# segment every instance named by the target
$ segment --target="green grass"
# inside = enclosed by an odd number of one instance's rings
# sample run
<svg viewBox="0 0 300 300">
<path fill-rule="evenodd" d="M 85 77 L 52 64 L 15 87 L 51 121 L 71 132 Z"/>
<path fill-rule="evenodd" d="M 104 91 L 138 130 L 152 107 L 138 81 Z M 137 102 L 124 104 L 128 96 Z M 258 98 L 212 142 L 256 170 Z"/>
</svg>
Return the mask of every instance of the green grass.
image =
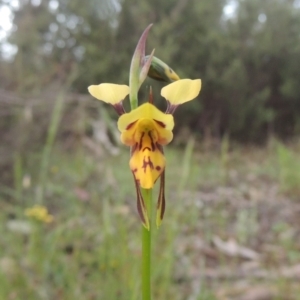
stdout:
<svg viewBox="0 0 300 300">
<path fill-rule="evenodd" d="M 136 300 L 141 299 L 140 263 L 141 257 L 141 226 L 136 210 L 136 201 L 133 181 L 128 166 L 128 151 L 123 150 L 116 156 L 95 157 L 81 146 L 72 152 L 67 152 L 58 145 L 47 155 L 47 164 L 42 164 L 42 177 L 40 162 L 45 160 L 45 154 L 29 153 L 25 164 L 16 156 L 14 188 L 1 187 L 0 216 L 0 299 L 34 300 L 73 299 Z M 241 244 L 262 254 L 261 268 L 266 269 L 285 267 L 298 263 L 300 246 L 295 237 L 299 231 L 299 225 L 294 218 L 293 211 L 286 215 L 280 212 L 299 203 L 300 194 L 295 182 L 296 170 L 300 160 L 293 149 L 277 144 L 267 149 L 236 148 L 229 151 L 230 147 L 226 144 L 221 152 L 201 152 L 191 139 L 186 149 L 176 150 L 171 147 L 166 147 L 167 167 L 167 209 L 161 229 L 154 231 L 153 250 L 153 298 L 157 300 L 182 300 L 186 299 L 205 300 L 221 299 L 220 294 L 228 293 L 239 281 L 238 277 L 234 279 L 217 276 L 210 278 L 207 274 L 208 269 L 217 273 L 223 268 L 238 270 L 244 261 L 236 257 L 230 258 L 213 245 L 213 237 L 218 236 L 225 241 L 232 238 Z M 37 189 L 43 184 L 43 201 L 56 220 L 50 224 L 33 223 L 24 216 L 24 209 L 35 204 Z M 274 287 L 278 295 L 287 295 L 292 299 L 298 299 L 299 289 L 292 280 L 280 277 L 266 278 L 263 282 Z M 30 185 L 22 186 L 24 174 L 31 177 Z M 250 287 L 256 284 L 256 279 L 249 276 L 247 280 Z M 278 189 L 273 200 L 268 192 L 273 188 Z M 271 251 L 271 244 L 278 250 Z M 287 199 L 285 203 L 281 203 L 281 198 Z M 270 220 L 265 220 L 270 213 Z"/>
</svg>

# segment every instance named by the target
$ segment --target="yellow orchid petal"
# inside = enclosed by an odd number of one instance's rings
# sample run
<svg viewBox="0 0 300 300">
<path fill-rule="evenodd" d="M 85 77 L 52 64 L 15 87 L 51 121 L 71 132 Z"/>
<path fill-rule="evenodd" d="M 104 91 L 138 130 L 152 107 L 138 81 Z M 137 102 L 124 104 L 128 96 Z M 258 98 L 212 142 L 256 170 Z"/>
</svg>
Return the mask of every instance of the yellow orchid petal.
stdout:
<svg viewBox="0 0 300 300">
<path fill-rule="evenodd" d="M 155 131 L 153 131 L 157 133 L 157 140 L 158 144 L 162 145 L 166 145 L 168 144 L 172 141 L 173 137 L 173 135 L 172 131 L 164 128 L 164 123 L 159 122 L 156 120 L 154 120 Z"/>
<path fill-rule="evenodd" d="M 121 135 L 121 140 L 123 144 L 130 146 L 132 146 L 139 142 L 144 131 L 148 131 L 151 130 L 152 132 L 152 139 L 156 142 L 161 145 L 165 145 L 171 142 L 173 138 L 173 134 L 171 130 L 168 130 L 164 128 L 164 124 L 159 122 L 155 120 L 143 119 L 131 123 L 128 127 L 128 129 L 122 132 Z M 145 124 L 146 120 L 149 120 L 149 124 L 147 123 L 145 128 Z"/>
<path fill-rule="evenodd" d="M 165 166 L 165 158 L 162 149 L 162 145 L 168 144 L 172 140 L 173 136 L 172 130 L 174 126 L 174 120 L 172 115 L 163 113 L 150 103 L 145 103 L 136 109 L 121 116 L 118 121 L 118 127 L 121 132 L 121 141 L 125 144 L 132 147 L 132 155 L 129 164 L 138 185 L 142 188 L 147 189 L 151 189 L 164 170 Z"/>
<path fill-rule="evenodd" d="M 92 85 L 88 87 L 88 90 L 91 95 L 97 99 L 113 105 L 117 104 L 123 100 L 129 93 L 129 86 L 125 85 L 121 85 L 108 83 L 101 83 L 103 84 L 96 85 Z"/>
<path fill-rule="evenodd" d="M 142 147 L 138 146 L 134 151 L 129 164 L 132 171 L 136 180 L 143 189 L 149 189 L 153 188 L 154 184 L 164 170 L 165 166 L 165 158 L 163 154 L 158 147 L 153 145 L 153 143 L 149 135 L 145 135 L 142 140 Z"/>
<path fill-rule="evenodd" d="M 121 134 L 121 142 L 126 145 L 129 146 L 134 146 L 136 143 L 136 139 L 135 134 L 137 131 L 138 125 L 138 121 L 135 121 L 129 125 L 127 130 L 124 130 Z"/>
<path fill-rule="evenodd" d="M 161 95 L 173 105 L 178 105 L 192 100 L 196 97 L 197 97 L 201 89 L 201 80 L 199 79 L 192 80 L 190 79 L 182 79 L 174 82 L 164 87 L 161 91 Z"/>
<path fill-rule="evenodd" d="M 174 120 L 172 115 L 166 114 L 162 112 L 153 105 L 154 104 L 149 103 L 145 103 L 128 113 L 124 114 L 119 118 L 118 123 L 118 129 L 122 132 L 128 129 L 129 126 L 138 120 L 143 118 L 146 119 L 152 119 L 162 124 L 166 130 L 172 130 L 174 126 Z"/>
</svg>

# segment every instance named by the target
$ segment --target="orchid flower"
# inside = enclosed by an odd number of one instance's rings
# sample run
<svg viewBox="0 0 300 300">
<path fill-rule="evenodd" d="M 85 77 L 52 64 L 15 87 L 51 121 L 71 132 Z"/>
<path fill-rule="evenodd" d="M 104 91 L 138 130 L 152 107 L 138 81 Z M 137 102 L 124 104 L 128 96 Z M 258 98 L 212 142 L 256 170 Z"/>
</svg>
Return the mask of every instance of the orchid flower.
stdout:
<svg viewBox="0 0 300 300">
<path fill-rule="evenodd" d="M 163 61 L 153 56 L 153 50 L 150 56 L 145 56 L 145 45 L 147 34 L 151 26 L 149 26 L 142 35 L 135 51 L 131 65 L 129 86 L 109 83 L 102 83 L 98 85 L 93 85 L 88 88 L 89 93 L 97 99 L 112 105 L 115 109 L 119 116 L 118 123 L 118 128 L 121 134 L 121 142 L 131 148 L 131 157 L 129 163 L 130 168 L 133 175 L 137 194 L 137 207 L 143 225 L 148 229 L 150 228 L 148 212 L 140 189 L 152 189 L 157 180 L 160 179 L 160 186 L 157 206 L 156 225 L 159 227 L 163 218 L 165 209 L 165 176 L 166 160 L 164 154 L 163 147 L 171 142 L 173 138 L 174 119 L 172 115 L 179 105 L 194 99 L 198 96 L 201 88 L 201 79 L 182 79 L 167 65 Z M 137 107 L 137 96 L 139 88 L 147 75 L 155 79 L 162 81 L 172 82 L 161 89 L 161 96 L 166 99 L 168 104 L 166 112 L 160 111 L 152 102 L 152 93 L 150 96 L 151 101 Z M 126 113 L 123 107 L 122 101 L 128 96 L 130 94 L 130 98 L 132 110 Z"/>
</svg>

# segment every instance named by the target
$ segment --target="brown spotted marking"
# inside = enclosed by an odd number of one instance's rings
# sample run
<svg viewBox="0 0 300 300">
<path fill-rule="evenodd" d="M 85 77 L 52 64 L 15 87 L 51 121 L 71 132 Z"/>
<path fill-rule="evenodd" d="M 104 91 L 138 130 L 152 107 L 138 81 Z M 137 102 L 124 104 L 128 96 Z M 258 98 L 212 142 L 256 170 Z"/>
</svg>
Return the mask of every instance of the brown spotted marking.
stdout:
<svg viewBox="0 0 300 300">
<path fill-rule="evenodd" d="M 142 143 L 143 139 L 145 133 L 143 131 L 142 133 L 139 144 L 139 150 L 143 149 L 142 148 L 142 147 L 143 141 Z"/>
<path fill-rule="evenodd" d="M 127 124 L 126 130 L 128 130 L 138 121 L 135 121 L 133 122 L 128 125 Z"/>
<path fill-rule="evenodd" d="M 155 151 L 156 150 L 155 143 L 154 144 L 153 138 L 150 131 L 149 133 L 148 131 L 148 135 L 151 141 L 151 145 L 152 151 Z"/>
<path fill-rule="evenodd" d="M 154 169 L 154 166 L 150 158 L 150 156 L 148 156 L 148 161 L 146 161 L 145 156 L 143 160 L 143 164 L 142 168 L 144 169 L 144 173 L 146 173 L 146 170 L 149 165 L 150 169 Z"/>
<path fill-rule="evenodd" d="M 162 122 L 155 119 L 153 119 L 160 127 L 165 128 L 166 127 L 165 123 Z"/>
</svg>

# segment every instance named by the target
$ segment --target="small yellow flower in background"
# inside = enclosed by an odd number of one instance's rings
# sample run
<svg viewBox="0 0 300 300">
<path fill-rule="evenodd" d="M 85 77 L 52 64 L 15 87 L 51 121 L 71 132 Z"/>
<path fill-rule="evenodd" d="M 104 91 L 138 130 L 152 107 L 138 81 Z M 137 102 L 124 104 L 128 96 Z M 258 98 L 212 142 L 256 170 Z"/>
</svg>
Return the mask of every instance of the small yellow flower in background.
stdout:
<svg viewBox="0 0 300 300">
<path fill-rule="evenodd" d="M 47 208 L 44 206 L 39 205 L 35 205 L 31 208 L 29 208 L 25 210 L 25 215 L 30 218 L 44 223 L 49 223 L 53 222 L 54 217 L 50 214 L 48 212 Z"/>
</svg>

